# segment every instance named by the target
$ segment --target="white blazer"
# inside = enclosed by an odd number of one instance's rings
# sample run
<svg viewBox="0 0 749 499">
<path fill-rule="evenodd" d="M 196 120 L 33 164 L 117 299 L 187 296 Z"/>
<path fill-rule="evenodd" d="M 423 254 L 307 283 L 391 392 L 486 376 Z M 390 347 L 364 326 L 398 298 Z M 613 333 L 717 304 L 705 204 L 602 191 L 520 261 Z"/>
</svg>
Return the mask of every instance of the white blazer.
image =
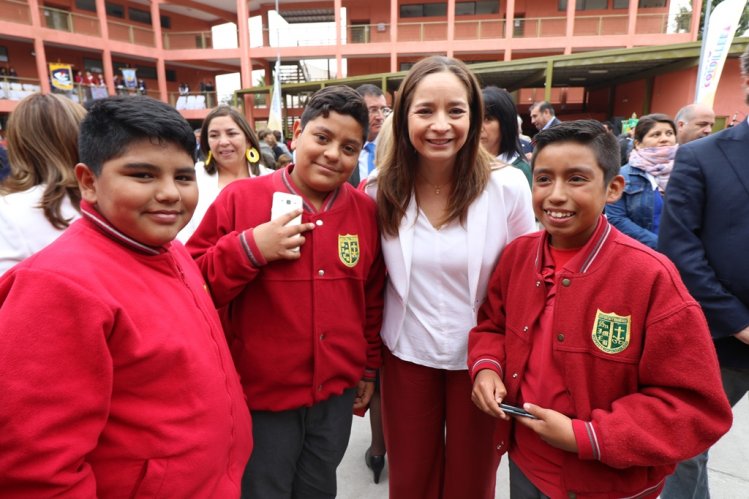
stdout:
<svg viewBox="0 0 749 499">
<path fill-rule="evenodd" d="M 531 203 L 531 195 L 526 178 L 520 170 L 509 166 L 493 169 L 487 187 L 470 206 L 467 214 L 466 223 L 469 245 L 469 257 L 466 261 L 471 302 L 473 306 L 474 326 L 477 313 L 486 296 L 488 281 L 504 247 L 516 237 L 537 230 Z M 398 236 L 393 237 L 382 235 L 382 249 L 389 277 L 385 293 L 385 305 L 381 336 L 386 346 L 393 351 L 401 333 L 408 305 L 415 221 L 418 211 L 415 197 L 413 196 L 401 221 Z M 376 181 L 367 182 L 365 190 L 370 197 L 376 200 Z M 374 181 L 375 174 L 369 178 Z"/>
</svg>

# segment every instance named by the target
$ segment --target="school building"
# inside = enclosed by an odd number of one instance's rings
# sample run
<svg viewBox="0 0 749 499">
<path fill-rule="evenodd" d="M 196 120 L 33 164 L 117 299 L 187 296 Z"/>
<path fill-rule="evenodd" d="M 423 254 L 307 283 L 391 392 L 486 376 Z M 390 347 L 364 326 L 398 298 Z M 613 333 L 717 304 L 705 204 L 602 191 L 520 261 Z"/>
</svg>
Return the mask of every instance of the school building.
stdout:
<svg viewBox="0 0 749 499">
<path fill-rule="evenodd" d="M 75 88 L 65 93 L 80 101 L 108 94 L 140 92 L 172 104 L 191 122 L 199 124 L 210 108 L 226 97 L 216 92 L 216 81 L 232 77 L 242 89 L 230 99 L 240 105 L 256 127 L 263 127 L 268 118 L 270 94 L 276 60 L 280 60 L 279 75 L 284 87 L 283 107 L 287 120 L 299 115 L 308 94 L 333 81 L 356 85 L 366 82 L 378 84 L 392 96 L 405 72 L 418 58 L 433 54 L 451 55 L 471 64 L 483 84 L 495 84 L 514 92 L 520 114 L 526 118 L 531 102 L 550 99 L 561 119 L 626 117 L 651 112 L 673 113 L 694 99 L 700 46 L 698 38 L 702 0 L 376 0 L 0 0 L 0 126 L 22 97 L 33 91 L 56 91 L 51 84 L 49 63 L 70 64 Z M 735 117 L 745 118 L 737 58 L 749 40 L 740 38 L 734 42 L 714 104 L 720 126 Z M 122 84 L 123 69 L 134 70 L 141 90 Z"/>
</svg>

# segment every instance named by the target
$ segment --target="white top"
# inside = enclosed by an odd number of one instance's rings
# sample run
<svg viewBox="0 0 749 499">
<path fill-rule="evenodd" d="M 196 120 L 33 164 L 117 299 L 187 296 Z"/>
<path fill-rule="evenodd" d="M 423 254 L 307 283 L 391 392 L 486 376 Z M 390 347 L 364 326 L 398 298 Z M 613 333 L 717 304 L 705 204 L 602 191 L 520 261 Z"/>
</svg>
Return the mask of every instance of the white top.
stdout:
<svg viewBox="0 0 749 499">
<path fill-rule="evenodd" d="M 199 194 L 198 203 L 191 219 L 177 235 L 177 240 L 185 244 L 192 235 L 197 229 L 211 204 L 218 196 L 221 190 L 219 186 L 219 178 L 217 170 L 213 174 L 209 174 L 204 167 L 204 162 L 201 161 L 195 164 L 196 176 L 196 180 L 198 187 Z M 259 165 L 260 171 L 260 175 L 265 175 L 274 172 L 262 165 Z M 254 176 L 250 170 L 250 177 Z"/>
<path fill-rule="evenodd" d="M 63 231 L 54 227 L 46 218 L 43 211 L 39 206 L 46 184 L 41 184 L 24 191 L 0 196 L 0 276 L 18 263 L 45 247 L 61 235 Z M 80 214 L 73 206 L 67 195 L 63 200 L 61 206 L 61 213 L 64 218 L 73 221 L 79 218 Z"/>
<path fill-rule="evenodd" d="M 463 325 L 462 340 L 456 339 L 452 348 L 461 343 L 450 360 L 445 360 L 444 354 L 426 339 L 419 342 L 419 358 L 414 363 L 445 369 L 466 369 L 467 332 L 476 324 L 476 315 L 485 298 L 489 279 L 504 247 L 516 237 L 537 230 L 531 204 L 531 193 L 525 177 L 521 171 L 509 165 L 492 171 L 488 186 L 469 207 L 466 221 L 463 227 L 466 237 L 465 249 L 456 245 L 448 267 L 451 277 L 442 280 L 442 287 L 456 286 L 465 274 L 467 282 L 464 296 L 450 306 L 460 308 L 461 314 L 465 312 L 464 306 L 470 307 L 471 323 Z M 414 334 L 406 323 L 410 314 L 413 319 L 412 303 L 423 304 L 434 296 L 438 283 L 433 276 L 420 275 L 428 265 L 424 253 L 431 240 L 425 240 L 419 225 L 424 216 L 420 216 L 413 195 L 401 221 L 398 235 L 394 237 L 382 235 L 382 250 L 388 273 L 388 279 L 385 291 L 385 305 L 381 335 L 384 343 L 397 357 L 401 336 Z M 376 172 L 372 173 L 365 189 L 369 196 L 376 199 Z M 421 284 L 414 290 L 415 281 L 422 279 Z M 443 309 L 440 317 L 449 313 L 447 309 Z M 450 294 L 461 293 L 456 289 L 451 289 Z M 465 322 L 462 315 L 455 321 Z M 455 271 L 464 266 L 465 271 Z M 434 327 L 432 331 L 442 331 Z"/>
<path fill-rule="evenodd" d="M 419 256 L 413 259 L 409 304 L 404 321 L 403 332 L 398 338 L 393 351 L 394 355 L 404 360 L 426 366 L 451 370 L 461 370 L 466 368 L 467 334 L 476 322 L 470 298 L 468 276 L 468 238 L 466 229 L 456 219 L 438 230 L 433 227 L 420 209 L 414 227 L 414 254 Z"/>
</svg>

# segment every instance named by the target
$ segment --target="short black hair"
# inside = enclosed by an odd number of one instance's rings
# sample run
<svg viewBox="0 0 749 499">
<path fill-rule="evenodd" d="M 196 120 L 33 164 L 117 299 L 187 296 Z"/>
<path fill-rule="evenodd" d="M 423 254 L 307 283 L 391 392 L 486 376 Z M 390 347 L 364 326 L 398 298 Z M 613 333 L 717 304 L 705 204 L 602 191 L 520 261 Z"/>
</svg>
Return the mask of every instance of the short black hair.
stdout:
<svg viewBox="0 0 749 499">
<path fill-rule="evenodd" d="M 363 84 L 354 89 L 363 97 L 370 95 L 371 96 L 378 97 L 384 95 L 382 89 L 372 84 Z"/>
<path fill-rule="evenodd" d="M 303 112 L 301 118 L 301 128 L 303 129 L 308 122 L 320 116 L 327 118 L 331 111 L 343 115 L 351 116 L 361 125 L 363 132 L 362 138 L 364 143 L 368 135 L 369 113 L 366 105 L 361 95 L 350 87 L 342 85 L 333 85 L 319 90 L 312 95 Z"/>
<path fill-rule="evenodd" d="M 144 96 L 113 96 L 94 101 L 88 108 L 88 113 L 80 125 L 79 140 L 79 160 L 88 166 L 95 175 L 100 175 L 103 164 L 122 155 L 131 143 L 145 139 L 154 141 L 171 143 L 180 147 L 192 159 L 196 146 L 194 132 L 188 123 L 176 109 L 163 102 Z"/>
<path fill-rule="evenodd" d="M 604 171 L 604 182 L 606 186 L 620 172 L 620 153 L 618 140 L 613 134 L 609 133 L 601 123 L 595 120 L 578 120 L 576 121 L 567 121 L 541 131 L 534 137 L 535 145 L 531 165 L 534 169 L 537 156 L 545 147 L 551 144 L 565 142 L 576 143 L 590 148 L 593 152 L 599 167 Z"/>
<path fill-rule="evenodd" d="M 511 96 L 507 90 L 499 88 L 495 86 L 488 86 L 482 90 L 484 105 L 484 118 L 490 118 L 498 121 L 501 137 L 499 147 L 499 153 L 502 154 L 508 153 L 511 157 L 514 154 L 523 155 L 522 147 L 520 143 L 517 116 L 517 110 Z"/>
<path fill-rule="evenodd" d="M 543 113 L 543 112 L 548 110 L 553 118 L 555 116 L 555 112 L 554 108 L 550 102 L 546 101 L 542 101 L 540 102 L 536 102 L 532 104 L 529 108 L 529 112 L 532 112 L 533 109 L 537 107 L 539 108 L 539 112 Z"/>
</svg>

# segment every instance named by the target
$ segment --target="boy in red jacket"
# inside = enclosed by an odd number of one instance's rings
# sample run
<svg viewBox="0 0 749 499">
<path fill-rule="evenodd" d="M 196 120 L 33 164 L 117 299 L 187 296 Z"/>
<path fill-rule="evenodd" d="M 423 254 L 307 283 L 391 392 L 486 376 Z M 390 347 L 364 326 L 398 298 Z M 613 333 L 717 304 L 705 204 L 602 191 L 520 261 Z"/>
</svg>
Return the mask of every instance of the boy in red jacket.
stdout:
<svg viewBox="0 0 749 499">
<path fill-rule="evenodd" d="M 701 309 L 688 293 L 673 265 L 663 256 L 615 230 L 602 215 L 605 204 L 617 200 L 623 189 L 616 138 L 595 121 L 566 122 L 538 133 L 533 160 L 533 210 L 546 231 L 518 238 L 506 248 L 491 279 L 487 299 L 480 311 L 478 325 L 470 332 L 468 361 L 474 381 L 472 399 L 481 410 L 502 420 L 496 435 L 498 453 L 509 452 L 511 497 L 591 498 L 656 497 L 677 462 L 704 451 L 729 429 L 733 416 L 722 389 L 716 355 Z M 498 403 L 520 406 L 535 418 L 508 415 Z"/>
<path fill-rule="evenodd" d="M 207 280 L 217 306 L 222 310 L 229 341 L 253 417 L 255 447 L 243 480 L 243 497 L 265 499 L 296 497 L 334 498 L 336 494 L 336 470 L 348 445 L 353 409 L 366 406 L 372 394 L 375 371 L 380 365 L 381 341 L 379 335 L 383 303 L 384 269 L 373 201 L 346 182 L 358 162 L 358 156 L 367 134 L 368 110 L 362 98 L 349 87 L 331 86 L 315 93 L 304 110 L 296 136 L 296 163 L 267 176 L 235 181 L 223 189 L 187 245 Z M 277 192 L 302 196 L 303 208 L 270 221 L 273 195 Z M 302 224 L 285 226 L 287 222 L 301 214 Z"/>
<path fill-rule="evenodd" d="M 192 155 L 196 142 L 189 124 L 170 106 L 146 97 L 111 97 L 94 102 L 80 128 L 79 148 L 81 163 L 74 167 L 82 198 L 82 217 L 52 244 L 4 274 L 0 286 L 0 496 L 8 497 L 175 497 L 239 497 L 241 476 L 252 449 L 250 418 L 218 317 L 199 271 L 182 245 L 171 241 L 190 218 L 198 200 Z"/>
</svg>

